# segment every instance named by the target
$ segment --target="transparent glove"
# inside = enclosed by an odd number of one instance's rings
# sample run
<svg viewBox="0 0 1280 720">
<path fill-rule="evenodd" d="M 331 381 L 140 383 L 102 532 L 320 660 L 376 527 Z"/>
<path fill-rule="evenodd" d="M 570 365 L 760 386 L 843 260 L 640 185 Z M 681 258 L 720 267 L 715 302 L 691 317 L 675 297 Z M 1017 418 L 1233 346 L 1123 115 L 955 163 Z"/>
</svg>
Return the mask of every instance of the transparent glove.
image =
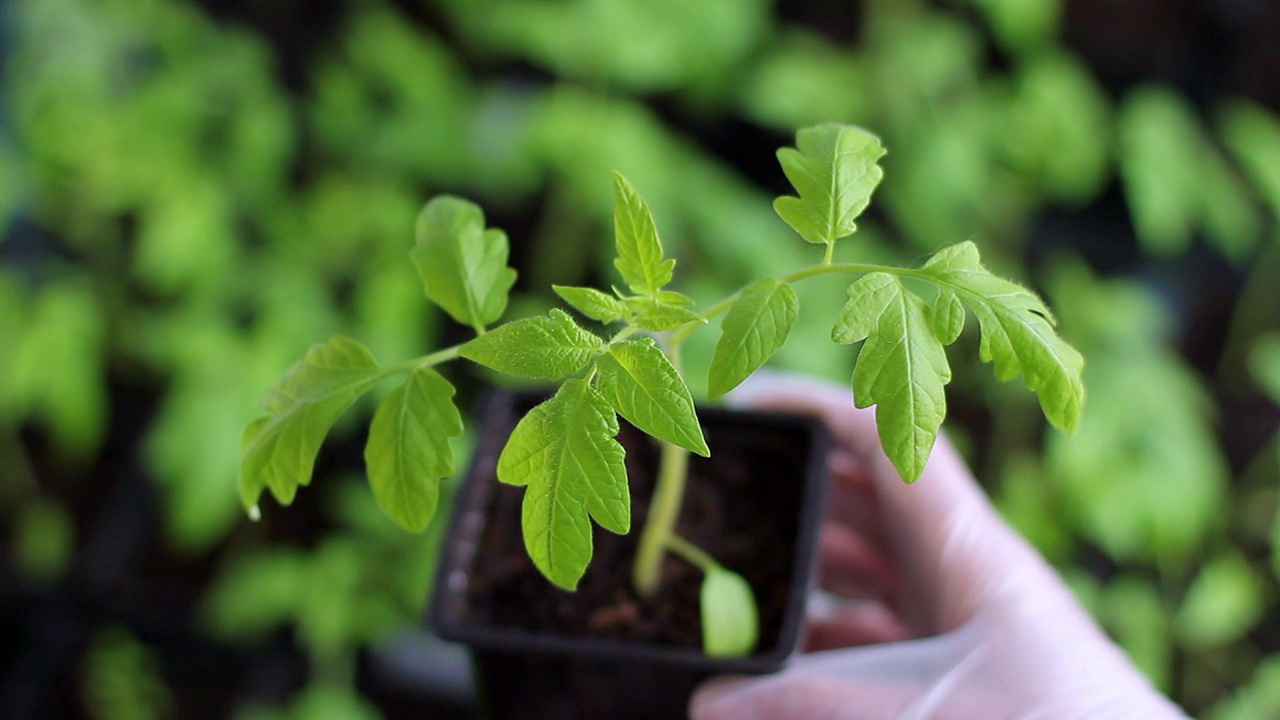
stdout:
<svg viewBox="0 0 1280 720">
<path fill-rule="evenodd" d="M 839 449 L 831 458 L 830 508 L 821 535 L 820 584 L 835 601 L 811 605 L 806 652 L 782 673 L 750 679 L 722 678 L 706 682 L 693 697 L 689 711 L 695 720 L 809 719 L 818 720 L 1065 718 L 1186 718 L 1176 706 L 1160 695 L 1098 627 L 1047 563 L 998 516 L 963 462 L 943 436 L 918 482 L 905 485 L 880 448 L 872 411 L 853 409 L 849 389 L 790 376 L 763 374 L 734 394 L 736 403 L 753 407 L 803 411 L 822 417 L 836 436 Z"/>
</svg>

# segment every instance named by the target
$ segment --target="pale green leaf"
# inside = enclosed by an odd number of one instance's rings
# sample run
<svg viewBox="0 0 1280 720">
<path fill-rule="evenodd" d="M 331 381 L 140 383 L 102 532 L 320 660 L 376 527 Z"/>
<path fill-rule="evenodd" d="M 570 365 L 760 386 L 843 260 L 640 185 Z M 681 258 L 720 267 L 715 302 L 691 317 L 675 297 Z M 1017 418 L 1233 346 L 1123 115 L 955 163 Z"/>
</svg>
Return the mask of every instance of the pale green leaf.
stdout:
<svg viewBox="0 0 1280 720">
<path fill-rule="evenodd" d="M 1243 556 L 1231 554 L 1213 560 L 1206 564 L 1192 583 L 1174 620 L 1174 627 L 1180 639 L 1189 647 L 1196 648 L 1219 646 L 1235 641 L 1251 629 L 1260 619 L 1265 608 L 1265 582 Z"/>
<path fill-rule="evenodd" d="M 662 290 L 654 297 L 657 301 L 665 305 L 679 307 L 687 307 L 693 305 L 695 301 L 687 295 L 679 292 L 667 290 Z"/>
<path fill-rule="evenodd" d="M 564 300 L 586 317 L 606 323 L 610 323 L 623 319 L 629 315 L 627 307 L 617 298 L 593 288 L 552 285 L 553 290 Z"/>
<path fill-rule="evenodd" d="M 483 213 L 479 207 L 465 200 L 451 196 L 438 196 L 426 204 L 417 221 L 417 243 L 411 254 L 428 297 L 458 322 L 476 327 L 482 327 L 497 321 L 505 311 L 509 291 L 515 281 L 517 271 L 507 266 L 509 250 L 507 236 L 499 229 L 485 229 Z"/>
<path fill-rule="evenodd" d="M 1275 215 L 1280 216 L 1280 118 L 1260 105 L 1237 100 L 1228 104 L 1223 113 L 1222 122 L 1222 133 L 1224 142 L 1234 155 L 1239 164 L 1252 181 L 1259 194 Z"/>
<path fill-rule="evenodd" d="M 971 241 L 941 249 L 921 269 L 922 276 L 944 288 L 953 291 L 978 317 L 981 331 L 980 354 L 983 361 L 993 362 L 996 377 L 1004 382 L 1023 374 L 1025 385 L 1038 396 L 1045 415 L 1055 426 L 1067 432 L 1073 432 L 1078 424 L 1085 396 L 1081 375 L 1085 361 L 1079 353 L 1055 333 L 1053 315 L 1038 296 L 1017 284 L 993 275 L 981 265 L 977 248 Z"/>
<path fill-rule="evenodd" d="M 829 244 L 856 231 L 855 220 L 869 204 L 872 193 L 884 176 L 876 161 L 886 153 L 878 138 L 856 126 L 825 124 L 799 131 L 796 136 L 796 148 L 783 148 L 776 153 L 785 173 L 800 197 L 785 196 L 775 199 L 775 212 L 810 243 Z"/>
<path fill-rule="evenodd" d="M 1280 654 L 1273 653 L 1260 662 L 1247 683 L 1241 686 L 1236 686 L 1230 695 L 1213 706 L 1203 717 L 1207 720 L 1253 720 L 1280 717 Z"/>
<path fill-rule="evenodd" d="M 553 308 L 548 315 L 531 317 L 507 323 L 481 335 L 460 347 L 460 355 L 489 368 L 509 374 L 537 378 L 560 379 L 586 368 L 601 351 L 604 344 L 602 339 L 578 326 L 566 312 Z"/>
<path fill-rule="evenodd" d="M 410 531 L 419 532 L 425 529 L 435 513 L 439 496 L 439 482 L 453 474 L 454 464 L 449 438 L 461 435 L 463 430 L 461 417 L 452 399 L 456 389 L 432 368 L 420 368 L 409 375 L 405 382 L 386 396 L 380 404 L 371 423 L 365 455 L 369 481 L 378 504 L 388 516 Z"/>
<path fill-rule="evenodd" d="M 965 313 L 963 305 L 954 291 L 946 288 L 940 288 L 936 297 L 928 307 L 927 313 L 930 325 L 935 335 L 945 346 L 954 342 L 962 332 L 965 320 Z"/>
<path fill-rule="evenodd" d="M 756 602 L 749 584 L 738 574 L 716 566 L 707 571 L 701 588 L 700 601 L 704 653 L 713 657 L 741 657 L 747 655 L 756 647 L 759 623 Z"/>
<path fill-rule="evenodd" d="M 655 332 L 673 329 L 689 323 L 707 323 L 706 318 L 696 312 L 681 306 L 666 304 L 658 300 L 645 298 L 627 298 L 627 305 L 635 314 L 634 322 L 643 329 Z"/>
<path fill-rule="evenodd" d="M 1276 404 L 1280 405 L 1280 334 L 1264 334 L 1255 341 L 1249 355 L 1249 363 L 1252 373 L 1264 390 Z"/>
<path fill-rule="evenodd" d="M 366 348 L 355 340 L 339 336 L 322 345 L 318 344 L 311 347 L 302 361 L 293 366 L 269 394 L 265 405 L 270 414 L 251 423 L 242 436 L 239 485 L 242 500 L 247 507 L 252 508 L 265 488 L 269 488 L 278 501 L 286 505 L 291 503 L 298 487 L 309 484 L 316 455 L 325 436 L 335 421 L 362 394 L 373 386 L 382 376 L 375 361 Z"/>
<path fill-rule="evenodd" d="M 788 284 L 769 278 L 763 278 L 748 285 L 730 309 L 722 323 L 722 334 L 717 344 L 709 372 L 709 393 L 712 398 L 720 397 L 738 385 L 763 365 L 785 342 L 798 316 L 799 300 L 793 288 Z"/>
<path fill-rule="evenodd" d="M 612 345 L 598 362 L 599 379 L 598 389 L 615 410 L 639 429 L 653 436 L 690 450 L 705 457 L 709 453 L 689 390 L 681 376 L 651 337 Z"/>
<path fill-rule="evenodd" d="M 1147 87 L 1131 93 L 1121 108 L 1117 123 L 1120 169 L 1135 229 L 1145 248 L 1157 254 L 1171 255 L 1186 251 L 1199 220 L 1201 169 L 1205 140 L 1194 110 L 1179 93 L 1169 88 Z"/>
<path fill-rule="evenodd" d="M 640 295 L 651 296 L 657 294 L 672 278 L 675 259 L 663 259 L 663 251 L 651 213 L 647 205 L 631 184 L 619 172 L 613 174 L 615 185 L 615 241 L 618 254 L 615 264 L 632 291 Z"/>
<path fill-rule="evenodd" d="M 574 590 L 590 561 L 593 552 L 591 518 L 610 531 L 624 535 L 630 528 L 630 501 L 622 446 L 614 439 L 619 427 L 614 411 L 606 399 L 582 379 L 567 380 L 554 397 L 534 408 L 518 423 L 499 458 L 496 472 L 501 482 L 527 487 L 522 508 L 522 528 L 526 549 L 537 568 L 552 582 L 567 590 Z"/>
<path fill-rule="evenodd" d="M 944 386 L 952 376 L 942 345 L 929 326 L 924 303 L 919 297 L 907 291 L 896 277 L 885 273 L 871 273 L 857 280 L 848 288 L 849 300 L 842 310 L 832 331 L 832 340 L 845 344 L 866 340 L 860 352 L 853 376 L 855 404 L 859 407 L 877 406 L 876 422 L 885 452 L 906 481 L 911 482 L 918 478 L 925 466 L 946 412 Z"/>
</svg>

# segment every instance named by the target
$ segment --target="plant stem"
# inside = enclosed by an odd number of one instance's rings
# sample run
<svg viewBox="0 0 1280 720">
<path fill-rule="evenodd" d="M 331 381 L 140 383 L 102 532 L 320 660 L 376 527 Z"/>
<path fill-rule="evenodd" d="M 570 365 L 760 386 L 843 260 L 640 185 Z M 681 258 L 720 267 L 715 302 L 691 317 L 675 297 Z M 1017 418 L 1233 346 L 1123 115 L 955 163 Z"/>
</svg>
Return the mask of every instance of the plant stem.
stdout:
<svg viewBox="0 0 1280 720">
<path fill-rule="evenodd" d="M 692 564 L 700 568 L 705 573 L 709 573 L 721 566 L 707 553 L 682 537 L 672 533 L 667 538 L 666 547 Z"/>
<path fill-rule="evenodd" d="M 411 372 L 422 368 L 434 366 L 454 359 L 458 357 L 461 343 L 435 352 L 427 355 L 391 365 L 382 369 L 381 375 L 385 377 L 402 372 Z"/>
<path fill-rule="evenodd" d="M 835 244 L 833 241 L 827 243 L 824 258 L 821 264 L 824 266 L 832 264 Z"/>
<path fill-rule="evenodd" d="M 651 597 L 658 587 L 664 552 L 674 534 L 673 530 L 680 511 L 687 477 L 688 450 L 664 441 L 661 445 L 662 449 L 660 469 L 649 511 L 641 537 L 633 572 L 633 581 L 637 592 L 643 597 Z"/>
</svg>

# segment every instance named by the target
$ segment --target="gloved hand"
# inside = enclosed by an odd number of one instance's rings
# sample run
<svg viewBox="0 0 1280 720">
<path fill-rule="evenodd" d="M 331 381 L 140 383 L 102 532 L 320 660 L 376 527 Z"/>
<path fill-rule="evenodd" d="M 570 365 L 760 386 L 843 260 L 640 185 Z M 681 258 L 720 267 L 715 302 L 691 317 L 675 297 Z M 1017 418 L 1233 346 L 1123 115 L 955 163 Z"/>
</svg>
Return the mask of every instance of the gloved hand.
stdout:
<svg viewBox="0 0 1280 720">
<path fill-rule="evenodd" d="M 820 582 L 824 589 L 845 599 L 810 620 L 807 651 L 782 673 L 751 679 L 720 678 L 707 682 L 694 696 L 689 711 L 695 720 L 803 719 L 808 720 L 952 719 L 957 720 L 1112 718 L 1127 720 L 1187 717 L 1172 703 L 1161 696 L 1104 634 L 1040 555 L 1000 518 L 944 436 L 940 437 L 921 479 L 905 485 L 880 448 L 872 411 L 854 409 L 849 389 L 784 375 L 766 374 L 735 392 L 734 402 L 754 407 L 808 412 L 822 417 L 835 435 L 839 449 L 830 462 L 830 508 L 821 536 Z"/>
</svg>

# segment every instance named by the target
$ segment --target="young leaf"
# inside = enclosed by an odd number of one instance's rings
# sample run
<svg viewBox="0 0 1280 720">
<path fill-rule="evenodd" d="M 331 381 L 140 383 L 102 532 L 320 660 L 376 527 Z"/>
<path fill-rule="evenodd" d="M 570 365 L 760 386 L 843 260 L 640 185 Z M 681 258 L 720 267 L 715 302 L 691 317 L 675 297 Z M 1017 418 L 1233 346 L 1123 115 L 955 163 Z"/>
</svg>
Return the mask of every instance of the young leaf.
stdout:
<svg viewBox="0 0 1280 720">
<path fill-rule="evenodd" d="M 907 483 L 916 480 L 924 468 L 946 412 L 944 386 L 952 376 L 943 347 L 929 325 L 923 300 L 905 289 L 897 278 L 886 273 L 871 273 L 854 282 L 848 289 L 849 300 L 841 311 L 832 333 L 833 341 L 844 344 L 867 340 L 861 350 L 853 376 L 855 404 L 859 407 L 877 405 L 876 422 L 886 453 Z"/>
<path fill-rule="evenodd" d="M 483 213 L 475 204 L 453 196 L 437 196 L 426 205 L 417 220 L 417 242 L 410 255 L 418 271 L 428 298 L 441 307 L 458 322 L 480 328 L 497 321 L 505 311 L 508 293 L 515 281 L 517 271 L 507 266 L 509 248 L 506 234 L 497 229 L 485 229 Z"/>
<path fill-rule="evenodd" d="M 980 355 L 983 361 L 993 362 L 996 376 L 1004 382 L 1022 374 L 1027 387 L 1037 394 L 1046 417 L 1057 427 L 1072 433 L 1078 424 L 1084 400 L 1084 387 L 1081 379 L 1083 357 L 1055 333 L 1052 313 L 1035 294 L 1016 284 L 993 275 L 981 265 L 977 248 L 972 242 L 965 242 L 939 250 L 920 270 L 927 279 L 954 292 L 977 315 L 981 330 Z"/>
<path fill-rule="evenodd" d="M 699 314 L 685 307 L 667 304 L 655 299 L 643 298 L 627 298 L 627 305 L 635 314 L 634 322 L 642 328 L 649 331 L 656 332 L 673 329 L 692 322 L 707 324 L 706 318 Z"/>
<path fill-rule="evenodd" d="M 239 487 L 245 507 L 254 508 L 263 489 L 269 488 L 278 501 L 286 505 L 291 503 L 298 487 L 309 483 L 316 455 L 325 436 L 338 417 L 361 395 L 382 377 L 377 364 L 367 349 L 356 341 L 345 337 L 334 337 L 327 344 L 311 346 L 302 361 L 292 367 L 267 397 L 266 408 L 270 414 L 251 423 L 242 436 Z"/>
<path fill-rule="evenodd" d="M 650 210 L 647 205 L 634 188 L 620 173 L 615 172 L 615 241 L 618 254 L 615 264 L 632 291 L 643 296 L 654 296 L 671 280 L 675 263 L 674 259 L 663 259 L 663 251 Z"/>
<path fill-rule="evenodd" d="M 791 286 L 769 277 L 753 282 L 745 288 L 722 322 L 722 335 L 716 346 L 709 372 L 709 393 L 712 398 L 720 397 L 738 385 L 764 364 L 784 343 L 798 316 L 799 299 Z"/>
<path fill-rule="evenodd" d="M 707 571 L 701 588 L 700 601 L 704 652 L 711 657 L 739 657 L 748 655 L 757 644 L 759 623 L 756 602 L 750 587 L 741 575 L 717 566 Z"/>
<path fill-rule="evenodd" d="M 553 308 L 548 315 L 531 317 L 507 323 L 481 335 L 465 344 L 458 350 L 461 356 L 502 373 L 536 378 L 559 379 L 586 368 L 605 346 L 602 339 L 578 326 L 566 312 Z"/>
<path fill-rule="evenodd" d="M 962 332 L 965 320 L 965 311 L 963 305 L 954 291 L 946 288 L 939 288 L 938 293 L 934 300 L 928 307 L 927 313 L 930 325 L 935 335 L 945 346 L 954 342 Z"/>
<path fill-rule="evenodd" d="M 709 453 L 694 407 L 693 400 L 681 376 L 651 337 L 612 345 L 598 361 L 599 378 L 598 390 L 617 412 L 642 431 L 706 457 Z"/>
<path fill-rule="evenodd" d="M 432 368 L 420 368 L 409 375 L 404 384 L 392 391 L 380 404 L 372 420 L 365 456 L 369 479 L 376 500 L 385 513 L 411 532 L 422 532 L 435 514 L 439 493 L 438 481 L 452 475 L 454 467 L 453 456 L 448 440 L 463 433 L 461 417 L 452 400 L 456 389 Z"/>
<path fill-rule="evenodd" d="M 872 193 L 883 177 L 883 172 L 876 162 L 886 152 L 877 137 L 858 127 L 834 124 L 825 124 L 798 131 L 795 148 L 782 148 L 776 153 L 787 177 L 798 192 L 799 197 L 785 196 L 775 199 L 774 210 L 807 241 L 818 244 L 829 244 L 856 231 L 855 219 L 869 204 Z"/>
<path fill-rule="evenodd" d="M 626 318 L 630 313 L 621 300 L 593 288 L 585 287 L 576 287 L 553 285 L 553 290 L 563 299 L 586 317 L 606 323 L 610 323 Z"/>
<path fill-rule="evenodd" d="M 534 408 L 518 423 L 499 458 L 497 472 L 500 482 L 527 487 L 523 501 L 522 524 L 525 546 L 536 567 L 552 582 L 567 590 L 574 590 L 593 555 L 591 518 L 610 531 L 624 535 L 630 528 L 630 502 L 622 447 L 614 438 L 620 427 L 608 401 L 582 379 L 567 380 L 554 397 Z"/>
</svg>

